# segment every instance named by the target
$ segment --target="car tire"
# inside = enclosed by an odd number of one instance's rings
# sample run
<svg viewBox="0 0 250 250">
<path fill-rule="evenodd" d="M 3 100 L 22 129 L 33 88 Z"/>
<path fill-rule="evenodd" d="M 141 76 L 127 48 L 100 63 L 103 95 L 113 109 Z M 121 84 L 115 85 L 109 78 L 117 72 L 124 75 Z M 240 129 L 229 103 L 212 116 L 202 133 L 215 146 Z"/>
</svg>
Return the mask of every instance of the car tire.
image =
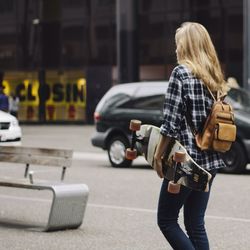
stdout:
<svg viewBox="0 0 250 250">
<path fill-rule="evenodd" d="M 244 172 L 246 168 L 247 162 L 247 158 L 243 146 L 237 141 L 233 143 L 231 149 L 227 152 L 222 154 L 222 157 L 227 166 L 227 167 L 221 169 L 221 172 L 226 173 L 232 173 L 239 174 Z"/>
<path fill-rule="evenodd" d="M 108 144 L 108 154 L 109 160 L 112 166 L 115 167 L 119 168 L 120 167 L 130 167 L 132 163 L 132 161 L 131 160 L 127 160 L 125 157 L 126 148 L 130 147 L 129 146 L 129 143 L 127 139 L 125 137 L 121 136 L 116 136 L 111 138 Z"/>
</svg>

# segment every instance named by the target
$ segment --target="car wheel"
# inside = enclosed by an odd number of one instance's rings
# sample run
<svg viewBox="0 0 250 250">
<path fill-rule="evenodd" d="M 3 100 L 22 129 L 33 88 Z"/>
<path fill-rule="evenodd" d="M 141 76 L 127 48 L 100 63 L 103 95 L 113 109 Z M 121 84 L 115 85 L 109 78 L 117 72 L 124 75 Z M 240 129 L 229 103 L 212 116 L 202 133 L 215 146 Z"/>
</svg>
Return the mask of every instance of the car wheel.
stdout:
<svg viewBox="0 0 250 250">
<path fill-rule="evenodd" d="M 129 146 L 129 143 L 126 138 L 125 138 L 121 136 L 116 136 L 110 139 L 112 140 L 109 141 L 108 150 L 108 154 L 110 162 L 113 167 L 128 167 L 131 165 L 132 161 L 125 158 L 125 154 L 126 148 L 130 147 Z"/>
<path fill-rule="evenodd" d="M 236 141 L 236 142 L 233 143 L 231 149 L 227 152 L 222 154 L 222 157 L 227 166 L 226 168 L 221 169 L 221 172 L 226 173 L 243 173 L 246 168 L 247 162 L 247 158 L 245 154 L 245 150 L 244 149 L 240 143 Z"/>
</svg>

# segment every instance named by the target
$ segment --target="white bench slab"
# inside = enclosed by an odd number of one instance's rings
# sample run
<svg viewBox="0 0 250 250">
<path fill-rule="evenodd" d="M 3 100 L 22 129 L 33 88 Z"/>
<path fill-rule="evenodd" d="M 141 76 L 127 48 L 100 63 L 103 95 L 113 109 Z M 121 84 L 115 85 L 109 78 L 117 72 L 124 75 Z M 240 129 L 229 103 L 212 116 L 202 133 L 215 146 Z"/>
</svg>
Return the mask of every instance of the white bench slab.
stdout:
<svg viewBox="0 0 250 250">
<path fill-rule="evenodd" d="M 82 184 L 58 182 L 43 180 L 34 180 L 33 175 L 33 171 L 29 170 L 31 164 L 40 165 L 61 167 L 62 169 L 61 180 L 63 180 L 67 168 L 71 166 L 73 152 L 72 150 L 39 148 L 23 147 L 4 147 L 0 147 L 0 162 L 21 163 L 25 164 L 25 179 L 19 179 L 6 177 L 0 178 L 0 186 L 38 190 L 50 190 L 53 194 L 49 217 L 47 224 L 43 231 L 52 231 L 57 230 L 78 228 L 82 223 L 87 203 L 89 191 L 87 184 Z"/>
</svg>

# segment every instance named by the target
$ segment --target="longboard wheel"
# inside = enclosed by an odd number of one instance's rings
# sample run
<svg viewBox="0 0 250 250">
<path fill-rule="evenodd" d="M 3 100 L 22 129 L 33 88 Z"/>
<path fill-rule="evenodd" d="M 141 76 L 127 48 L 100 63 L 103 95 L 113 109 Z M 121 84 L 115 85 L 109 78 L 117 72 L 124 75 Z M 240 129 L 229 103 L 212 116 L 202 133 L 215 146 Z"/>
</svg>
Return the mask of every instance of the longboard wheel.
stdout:
<svg viewBox="0 0 250 250">
<path fill-rule="evenodd" d="M 174 157 L 175 158 L 173 158 L 175 162 L 185 162 L 186 154 L 183 152 L 175 152 Z"/>
<path fill-rule="evenodd" d="M 126 159 L 130 160 L 134 160 L 137 156 L 137 150 L 135 149 L 127 148 L 126 151 Z"/>
<path fill-rule="evenodd" d="M 141 125 L 141 121 L 139 120 L 131 120 L 130 123 L 129 129 L 133 131 L 137 131 L 140 130 Z"/>
<path fill-rule="evenodd" d="M 168 185 L 168 192 L 174 194 L 178 194 L 180 191 L 180 184 L 175 183 L 171 181 L 170 181 Z"/>
</svg>

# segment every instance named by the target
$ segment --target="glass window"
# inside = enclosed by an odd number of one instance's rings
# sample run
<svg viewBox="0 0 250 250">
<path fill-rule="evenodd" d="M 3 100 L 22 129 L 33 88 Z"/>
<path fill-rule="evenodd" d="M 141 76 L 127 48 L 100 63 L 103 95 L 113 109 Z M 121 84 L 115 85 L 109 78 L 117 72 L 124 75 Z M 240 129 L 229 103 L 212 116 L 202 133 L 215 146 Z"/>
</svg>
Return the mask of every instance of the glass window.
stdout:
<svg viewBox="0 0 250 250">
<path fill-rule="evenodd" d="M 138 88 L 136 90 L 134 94 L 135 98 L 142 97 L 157 95 L 164 95 L 166 92 L 167 87 L 168 83 L 167 82 L 162 84 L 157 84 L 157 82 L 155 83 L 150 83 L 149 86 L 141 86 Z"/>
<path fill-rule="evenodd" d="M 87 0 L 63 0 L 62 2 L 62 6 L 67 8 L 71 8 L 86 7 L 87 5 Z"/>
<path fill-rule="evenodd" d="M 107 17 L 115 17 L 116 4 L 116 0 L 91 0 L 90 3 L 91 12 L 94 14 L 95 19 L 106 16 Z"/>
<path fill-rule="evenodd" d="M 245 90 L 232 88 L 228 93 L 228 97 L 231 98 L 231 102 L 234 108 L 238 108 L 238 110 L 241 106 L 241 109 L 250 108 L 250 93 L 246 91 Z M 229 100 L 230 102 L 230 99 Z"/>
<path fill-rule="evenodd" d="M 64 27 L 62 31 L 62 64 L 67 67 L 78 66 L 86 64 L 88 59 L 87 60 L 88 54 L 86 53 L 88 50 L 88 34 L 86 29 L 85 26 L 79 25 L 79 21 L 78 24 L 72 25 L 73 26 Z"/>
<path fill-rule="evenodd" d="M 243 42 L 243 1 L 228 0 L 210 0 L 206 1 L 194 0 L 177 0 L 173 1 L 169 0 L 164 1 L 158 0 L 154 1 L 144 0 L 139 0 L 139 33 L 140 65 L 166 65 L 166 69 L 172 67 L 176 64 L 175 45 L 174 39 L 176 28 L 182 23 L 186 21 L 194 21 L 199 22 L 207 28 L 211 36 L 226 75 L 230 75 L 235 76 L 241 83 L 242 73 L 243 50 L 242 46 Z"/>
<path fill-rule="evenodd" d="M 166 9 L 166 2 L 168 1 L 164 0 L 139 0 L 139 11 L 142 12 L 147 12 L 162 11 Z"/>
<path fill-rule="evenodd" d="M 2 14 L 9 13 L 14 11 L 14 0 L 1 0 L 0 3 L 0 14 Z"/>
<path fill-rule="evenodd" d="M 110 109 L 110 107 L 121 107 L 128 106 L 125 104 L 129 103 L 128 100 L 130 100 L 130 96 L 124 93 L 119 93 L 112 96 L 112 97 L 108 99 L 106 98 L 101 101 L 101 103 L 99 103 L 96 110 L 100 110 L 102 111 Z"/>
<path fill-rule="evenodd" d="M 139 99 L 132 100 L 120 106 L 122 108 L 137 109 L 152 110 L 156 110 L 160 111 L 164 108 L 163 107 L 165 96 L 163 95 L 153 95 L 155 96 L 150 96 L 138 98 Z"/>
<path fill-rule="evenodd" d="M 99 0 L 97 1 L 99 6 L 103 6 L 108 7 L 106 6 L 113 7 L 114 7 L 115 3 L 115 0 Z"/>
<path fill-rule="evenodd" d="M 166 49 L 166 45 L 164 42 L 165 24 L 164 15 L 162 14 L 151 14 L 149 15 L 141 15 L 140 18 L 139 28 L 140 35 L 139 33 L 140 41 L 139 39 L 140 56 L 140 60 L 142 64 L 163 64 L 164 62 L 164 57 L 165 53 L 162 52 Z"/>
</svg>

